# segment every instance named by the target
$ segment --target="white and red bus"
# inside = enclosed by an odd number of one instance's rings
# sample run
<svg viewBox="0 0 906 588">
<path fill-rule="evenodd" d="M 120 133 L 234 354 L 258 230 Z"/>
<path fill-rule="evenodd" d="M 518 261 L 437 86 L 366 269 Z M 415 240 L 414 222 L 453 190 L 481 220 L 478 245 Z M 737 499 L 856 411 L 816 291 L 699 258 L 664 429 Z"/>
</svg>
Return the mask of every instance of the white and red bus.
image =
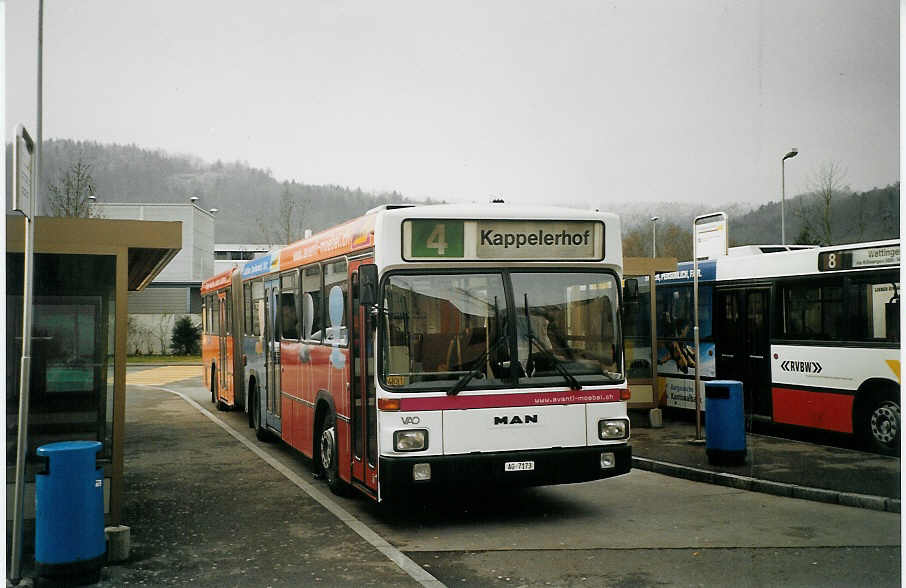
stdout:
<svg viewBox="0 0 906 588">
<path fill-rule="evenodd" d="M 900 444 L 900 240 L 891 240 L 827 247 L 745 246 L 731 249 L 728 256 L 699 262 L 700 370 L 703 379 L 729 379 L 743 382 L 745 413 L 756 420 L 856 435 L 872 448 L 883 453 L 898 453 Z M 666 406 L 695 410 L 694 378 L 692 262 L 680 263 L 676 272 L 657 275 L 658 382 Z"/>
<path fill-rule="evenodd" d="M 261 438 L 277 437 L 312 459 L 314 468 L 337 493 L 351 486 L 377 500 L 406 495 L 421 488 L 502 485 L 538 485 L 589 481 L 628 473 L 632 462 L 621 334 L 621 243 L 619 218 L 611 214 L 545 207 L 495 205 L 387 206 L 247 263 L 238 274 L 214 276 L 206 289 L 228 288 L 241 317 L 232 330 L 236 338 L 235 398 L 246 398 L 250 424 Z M 206 373 L 221 374 L 216 361 L 207 362 Z"/>
</svg>

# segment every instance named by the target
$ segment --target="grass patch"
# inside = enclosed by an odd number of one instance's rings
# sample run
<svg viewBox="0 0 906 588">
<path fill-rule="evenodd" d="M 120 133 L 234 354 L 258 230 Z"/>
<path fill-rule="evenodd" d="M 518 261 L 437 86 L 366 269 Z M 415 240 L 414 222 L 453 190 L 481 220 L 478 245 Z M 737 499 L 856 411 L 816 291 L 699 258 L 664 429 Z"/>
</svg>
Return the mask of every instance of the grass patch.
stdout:
<svg viewBox="0 0 906 588">
<path fill-rule="evenodd" d="M 174 355 L 127 355 L 127 363 L 136 364 L 179 364 L 183 363 L 190 364 L 196 364 L 201 363 L 202 359 L 200 355 L 184 355 L 180 356 Z"/>
</svg>

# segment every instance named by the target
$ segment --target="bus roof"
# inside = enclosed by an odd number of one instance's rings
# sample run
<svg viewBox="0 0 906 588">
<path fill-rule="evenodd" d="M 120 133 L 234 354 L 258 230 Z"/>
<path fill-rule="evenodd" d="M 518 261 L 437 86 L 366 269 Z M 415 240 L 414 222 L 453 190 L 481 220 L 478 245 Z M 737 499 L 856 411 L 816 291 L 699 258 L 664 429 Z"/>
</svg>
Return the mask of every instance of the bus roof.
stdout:
<svg viewBox="0 0 906 588">
<path fill-rule="evenodd" d="M 203 281 L 201 287 L 201 293 L 203 294 L 223 288 L 231 283 L 231 277 L 236 268 L 236 266 L 215 275 Z"/>
<path fill-rule="evenodd" d="M 766 277 L 778 277 L 824 273 L 830 271 L 848 270 L 855 271 L 892 267 L 899 268 L 900 264 L 899 251 L 900 239 L 886 240 L 819 247 L 808 246 L 786 251 L 773 250 L 774 246 L 745 246 L 735 253 L 725 256 L 699 261 L 699 279 L 704 281 L 715 280 L 739 280 Z M 692 282 L 692 261 L 678 263 L 677 271 L 660 274 L 657 281 L 663 283 Z M 832 268 L 821 267 L 821 260 L 834 253 L 865 256 L 864 260 L 848 267 L 841 266 Z"/>
<path fill-rule="evenodd" d="M 620 222 L 615 214 L 586 210 L 547 206 L 514 206 L 503 203 L 487 204 L 463 204 L 421 205 L 384 205 L 373 208 L 364 215 L 272 251 L 246 263 L 240 270 L 243 280 L 342 255 L 368 250 L 375 247 L 375 234 L 378 227 L 387 226 L 388 221 L 397 226 L 405 218 L 475 219 L 526 220 L 584 220 L 595 219 L 610 224 Z M 387 246 L 398 249 L 398 243 Z"/>
</svg>

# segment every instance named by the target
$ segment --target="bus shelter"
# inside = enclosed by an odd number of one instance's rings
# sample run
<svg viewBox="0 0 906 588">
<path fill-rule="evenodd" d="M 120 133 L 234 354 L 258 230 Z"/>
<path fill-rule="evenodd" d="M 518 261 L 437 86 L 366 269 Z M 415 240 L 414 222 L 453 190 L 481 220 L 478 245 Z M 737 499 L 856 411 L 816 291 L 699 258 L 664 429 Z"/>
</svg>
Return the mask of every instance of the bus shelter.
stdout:
<svg viewBox="0 0 906 588">
<path fill-rule="evenodd" d="M 657 372 L 657 347 L 654 343 L 658 332 L 656 308 L 656 292 L 655 277 L 656 273 L 677 271 L 677 258 L 666 258 L 624 257 L 624 279 L 636 279 L 638 284 L 638 303 L 626 306 L 624 310 L 624 339 L 626 358 L 627 377 L 631 392 L 631 398 L 628 405 L 631 409 L 656 408 L 662 404 L 656 380 Z"/>
<path fill-rule="evenodd" d="M 26 478 L 25 518 L 34 518 L 34 478 L 37 468 L 36 447 L 54 441 L 85 440 L 99 441 L 104 446 L 97 459 L 104 472 L 104 495 L 105 523 L 118 526 L 122 515 L 128 292 L 143 290 L 181 249 L 181 222 L 173 222 L 37 217 L 35 225 L 33 328 Z M 19 403 L 19 370 L 22 347 L 22 317 L 25 223 L 22 216 L 7 215 L 6 223 L 6 414 L 7 520 L 12 520 Z"/>
</svg>

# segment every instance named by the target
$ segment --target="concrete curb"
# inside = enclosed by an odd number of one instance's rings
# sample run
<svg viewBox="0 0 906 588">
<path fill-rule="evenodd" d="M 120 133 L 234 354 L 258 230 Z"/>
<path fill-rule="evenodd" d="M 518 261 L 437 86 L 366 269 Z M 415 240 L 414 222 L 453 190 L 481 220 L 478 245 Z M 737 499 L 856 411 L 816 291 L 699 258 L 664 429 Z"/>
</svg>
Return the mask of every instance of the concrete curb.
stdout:
<svg viewBox="0 0 906 588">
<path fill-rule="evenodd" d="M 665 475 L 744 490 L 782 496 L 861 508 L 897 513 L 901 512 L 899 499 L 814 488 L 785 483 L 764 480 L 732 474 L 707 470 L 660 461 L 642 457 L 632 456 L 632 467 Z"/>
</svg>

